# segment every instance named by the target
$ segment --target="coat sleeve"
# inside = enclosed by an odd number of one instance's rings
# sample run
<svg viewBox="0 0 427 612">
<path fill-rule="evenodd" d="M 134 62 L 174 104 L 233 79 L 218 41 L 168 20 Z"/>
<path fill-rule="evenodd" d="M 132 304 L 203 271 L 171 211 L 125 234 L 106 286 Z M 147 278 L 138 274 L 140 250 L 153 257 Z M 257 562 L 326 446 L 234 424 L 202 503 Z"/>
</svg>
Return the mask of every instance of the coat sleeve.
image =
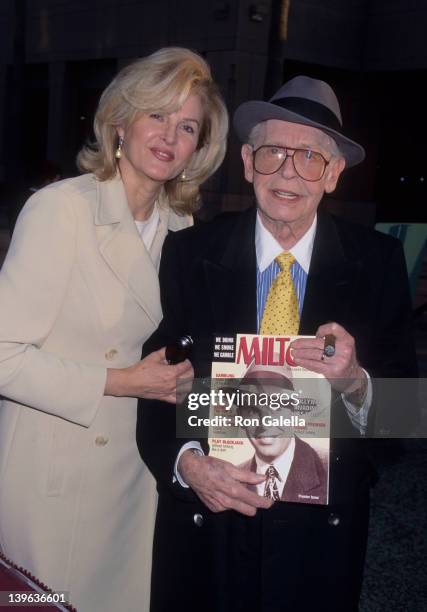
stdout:
<svg viewBox="0 0 427 612">
<path fill-rule="evenodd" d="M 189 440 L 176 438 L 176 423 L 177 411 L 181 409 L 179 405 L 158 401 L 141 399 L 138 403 L 138 414 L 136 435 L 138 448 L 143 459 L 156 479 L 160 489 L 165 487 L 172 490 L 173 494 L 185 499 L 191 500 L 195 496 L 192 491 L 184 488 L 178 483 L 173 481 L 174 465 L 180 449 Z M 160 282 L 163 319 L 159 327 L 144 345 L 143 356 L 162 347 L 188 333 L 186 325 L 186 283 L 189 271 L 182 252 L 176 247 L 174 234 L 169 234 L 164 244 L 160 268 Z"/>
<path fill-rule="evenodd" d="M 44 342 L 55 324 L 66 296 L 75 259 L 77 223 L 71 200 L 57 189 L 49 188 L 40 191 L 30 198 L 19 217 L 8 253 L 0 274 L 0 393 L 8 399 L 87 427 L 94 419 L 104 392 L 107 369 L 101 366 L 75 362 L 43 349 Z"/>
</svg>

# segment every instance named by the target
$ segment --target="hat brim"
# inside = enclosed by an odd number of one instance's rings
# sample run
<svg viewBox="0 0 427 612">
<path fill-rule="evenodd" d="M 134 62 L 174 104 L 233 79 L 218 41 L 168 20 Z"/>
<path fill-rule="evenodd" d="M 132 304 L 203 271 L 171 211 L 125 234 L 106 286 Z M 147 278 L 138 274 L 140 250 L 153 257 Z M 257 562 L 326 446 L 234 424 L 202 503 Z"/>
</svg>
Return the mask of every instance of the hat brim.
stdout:
<svg viewBox="0 0 427 612">
<path fill-rule="evenodd" d="M 272 119 L 280 120 L 305 125 L 319 129 L 332 137 L 337 144 L 346 162 L 347 167 L 353 166 L 363 161 L 365 157 L 365 151 L 363 147 L 335 130 L 321 124 L 308 118 L 269 102 L 257 101 L 250 101 L 240 105 L 234 113 L 233 122 L 234 127 L 239 138 L 243 142 L 247 142 L 251 130 L 259 123 Z"/>
</svg>

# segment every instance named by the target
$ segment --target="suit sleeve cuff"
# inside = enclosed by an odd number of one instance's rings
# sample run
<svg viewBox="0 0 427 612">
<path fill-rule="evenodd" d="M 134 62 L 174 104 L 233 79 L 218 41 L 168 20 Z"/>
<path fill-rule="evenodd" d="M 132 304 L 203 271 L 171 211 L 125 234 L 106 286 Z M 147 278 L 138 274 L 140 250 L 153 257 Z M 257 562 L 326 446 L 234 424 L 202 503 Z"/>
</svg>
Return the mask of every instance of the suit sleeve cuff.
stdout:
<svg viewBox="0 0 427 612">
<path fill-rule="evenodd" d="M 362 368 L 366 376 L 367 380 L 366 396 L 361 406 L 356 406 L 347 400 L 344 394 L 341 394 L 343 402 L 345 406 L 353 427 L 358 430 L 361 435 L 365 435 L 367 427 L 369 411 L 372 401 L 373 396 L 372 381 L 367 371 Z"/>
<path fill-rule="evenodd" d="M 181 476 L 178 470 L 178 466 L 179 460 L 182 454 L 187 450 L 194 449 L 204 456 L 204 453 L 199 442 L 193 441 L 189 441 L 182 446 L 179 452 L 174 465 L 173 476 L 172 483 L 178 482 L 183 488 L 190 488 L 185 482 Z"/>
</svg>

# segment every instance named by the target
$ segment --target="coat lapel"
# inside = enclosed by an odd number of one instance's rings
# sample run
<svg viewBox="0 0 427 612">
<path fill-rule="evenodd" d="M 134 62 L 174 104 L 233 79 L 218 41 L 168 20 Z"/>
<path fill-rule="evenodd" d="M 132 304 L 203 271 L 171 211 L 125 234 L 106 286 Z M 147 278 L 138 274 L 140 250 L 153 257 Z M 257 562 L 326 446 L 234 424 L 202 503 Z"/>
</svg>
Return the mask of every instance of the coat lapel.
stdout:
<svg viewBox="0 0 427 612">
<path fill-rule="evenodd" d="M 144 310 L 156 327 L 161 319 L 161 310 L 157 270 L 141 239 L 128 206 L 123 184 L 121 179 L 117 177 L 109 181 L 97 181 L 97 204 L 95 214 L 95 223 L 99 239 L 99 249 L 102 256 L 111 269 L 130 294 Z M 160 222 L 158 234 L 154 242 L 158 250 L 157 244 L 164 239 L 168 227 Z"/>
<path fill-rule="evenodd" d="M 291 466 L 282 494 L 281 499 L 287 501 L 294 501 L 298 500 L 298 494 L 302 494 L 307 493 L 321 486 L 321 482 L 318 475 L 313 454 L 308 452 L 301 443 L 298 437 L 295 437 L 295 451 L 293 460 Z"/>
<path fill-rule="evenodd" d="M 203 261 L 209 294 L 217 331 L 226 332 L 256 333 L 257 316 L 256 307 L 256 272 L 255 229 L 256 209 L 253 208 L 242 214 L 234 227 L 224 253 L 216 260 L 211 259 Z M 316 234 L 304 301 L 299 333 L 306 335 L 313 335 L 319 326 L 329 321 L 346 321 L 354 296 L 355 278 L 360 275 L 361 265 L 359 261 L 349 261 L 346 256 L 335 224 L 328 214 L 319 213 Z"/>
<path fill-rule="evenodd" d="M 361 265 L 360 261 L 349 261 L 346 256 L 335 224 L 331 218 L 327 215 L 319 213 L 315 239 L 305 295 L 299 333 L 305 335 L 314 335 L 319 326 L 330 321 L 345 321 L 354 296 L 355 278 L 360 275 Z"/>
<path fill-rule="evenodd" d="M 250 209 L 239 217 L 227 243 L 224 253 L 219 255 L 219 260 L 205 259 L 203 262 L 209 295 L 217 331 L 223 333 L 256 333 L 256 323 L 257 319 L 256 306 L 256 265 L 255 242 L 255 221 L 256 209 Z"/>
<path fill-rule="evenodd" d="M 150 248 L 150 256 L 158 274 L 160 263 L 161 253 L 164 241 L 169 231 L 177 231 L 193 225 L 193 219 L 191 215 L 187 215 L 179 216 L 173 212 L 168 208 L 163 207 L 159 209 L 160 219 L 158 227 L 152 244 Z"/>
<path fill-rule="evenodd" d="M 256 272 L 255 229 L 256 209 L 253 208 L 242 214 L 234 227 L 224 253 L 217 258 L 205 259 L 203 262 L 209 295 L 217 331 L 226 332 L 256 333 L 257 316 L 256 307 Z M 299 333 L 306 335 L 314 334 L 319 326 L 329 321 L 339 321 L 346 320 L 354 297 L 355 278 L 360 274 L 361 265 L 360 261 L 349 261 L 346 256 L 335 224 L 328 214 L 319 213 L 316 234 L 304 301 Z"/>
</svg>

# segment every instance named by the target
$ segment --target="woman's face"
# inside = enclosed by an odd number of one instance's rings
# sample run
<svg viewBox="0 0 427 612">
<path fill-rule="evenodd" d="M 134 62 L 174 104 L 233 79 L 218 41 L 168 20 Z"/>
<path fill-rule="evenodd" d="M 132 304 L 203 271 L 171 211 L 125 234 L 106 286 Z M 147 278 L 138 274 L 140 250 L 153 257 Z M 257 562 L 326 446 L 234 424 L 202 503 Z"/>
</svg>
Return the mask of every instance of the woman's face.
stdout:
<svg viewBox="0 0 427 612">
<path fill-rule="evenodd" d="M 122 176 L 132 177 L 135 181 L 163 183 L 178 176 L 188 164 L 197 146 L 203 119 L 203 113 L 200 98 L 196 95 L 190 95 L 178 111 L 168 114 L 161 112 L 154 112 L 142 115 L 126 128 L 119 127 L 117 131 L 124 140 L 122 147 L 122 156 L 119 163 Z"/>
</svg>

